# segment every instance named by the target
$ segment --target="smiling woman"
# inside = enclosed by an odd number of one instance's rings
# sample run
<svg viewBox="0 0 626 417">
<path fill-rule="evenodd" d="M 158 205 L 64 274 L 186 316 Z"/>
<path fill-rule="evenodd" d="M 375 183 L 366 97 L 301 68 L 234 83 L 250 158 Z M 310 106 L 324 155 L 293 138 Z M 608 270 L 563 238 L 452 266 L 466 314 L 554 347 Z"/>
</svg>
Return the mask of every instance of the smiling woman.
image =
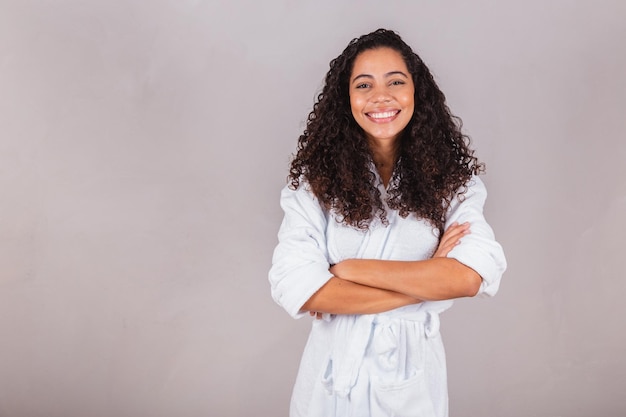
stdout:
<svg viewBox="0 0 626 417">
<path fill-rule="evenodd" d="M 285 213 L 269 276 L 274 299 L 294 317 L 315 316 L 292 396 L 291 417 L 398 416 L 442 417 L 448 415 L 445 356 L 439 332 L 439 314 L 451 306 L 454 298 L 496 293 L 506 263 L 504 255 L 482 213 L 487 192 L 477 175 L 483 168 L 468 147 L 468 138 L 461 133 L 427 67 L 403 40 L 392 31 L 381 29 L 353 40 L 338 58 L 331 62 L 325 85 L 309 118 L 290 169 L 290 183 L 282 190 L 281 205 Z"/>
<path fill-rule="evenodd" d="M 398 137 L 411 120 L 414 110 L 414 85 L 402 56 L 393 49 L 384 47 L 365 51 L 356 58 L 352 72 L 350 90 L 350 104 L 353 116 L 355 120 L 363 130 L 373 153 L 373 159 L 385 186 L 389 183 L 397 151 Z"/>
</svg>

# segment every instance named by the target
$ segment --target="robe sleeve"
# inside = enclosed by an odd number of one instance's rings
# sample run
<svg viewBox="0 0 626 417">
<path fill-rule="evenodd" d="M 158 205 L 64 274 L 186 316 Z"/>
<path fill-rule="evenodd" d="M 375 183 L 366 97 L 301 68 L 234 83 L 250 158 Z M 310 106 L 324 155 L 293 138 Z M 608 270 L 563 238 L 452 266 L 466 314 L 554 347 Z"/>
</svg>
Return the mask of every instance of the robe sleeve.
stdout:
<svg viewBox="0 0 626 417">
<path fill-rule="evenodd" d="M 467 193 L 453 199 L 447 214 L 445 229 L 454 221 L 459 223 L 470 222 L 470 234 L 463 237 L 458 245 L 449 252 L 448 257 L 453 258 L 476 271 L 483 279 L 477 295 L 490 296 L 495 295 L 499 288 L 501 277 L 507 266 L 505 257 L 502 247 L 495 239 L 494 232 L 485 219 L 483 213 L 483 207 L 488 193 L 483 183 L 476 175 L 469 180 Z"/>
<path fill-rule="evenodd" d="M 326 229 L 327 219 L 325 213 L 316 197 L 307 189 L 307 185 L 301 183 L 297 190 L 292 190 L 286 186 L 282 191 L 280 203 L 285 215 L 278 233 L 278 244 L 274 251 L 269 277 L 273 299 L 293 317 L 298 319 L 306 314 L 300 311 L 303 304 L 333 276 L 329 271 L 329 266 L 326 239 Z"/>
</svg>

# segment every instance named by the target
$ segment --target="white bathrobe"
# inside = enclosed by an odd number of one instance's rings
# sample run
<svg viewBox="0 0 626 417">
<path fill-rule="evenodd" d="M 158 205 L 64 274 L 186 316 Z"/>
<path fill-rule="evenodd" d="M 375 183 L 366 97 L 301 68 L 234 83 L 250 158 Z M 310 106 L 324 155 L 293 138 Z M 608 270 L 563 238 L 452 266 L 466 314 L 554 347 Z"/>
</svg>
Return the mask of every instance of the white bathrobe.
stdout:
<svg viewBox="0 0 626 417">
<path fill-rule="evenodd" d="M 314 320 L 293 391 L 290 410 L 290 417 L 443 417 L 448 415 L 448 406 L 445 355 L 439 332 L 439 313 L 452 306 L 452 299 L 407 306 L 379 314 L 361 315 L 324 315 L 323 320 Z M 301 306 L 332 277 L 328 267 L 343 260 L 353 258 L 392 260 L 421 260 L 430 258 L 437 247 L 438 239 L 432 227 L 411 215 L 404 219 L 386 206 L 389 225 L 385 226 L 376 218 L 367 231 L 357 230 L 336 221 L 336 216 L 323 208 L 304 182 L 296 191 L 285 187 L 281 194 L 281 205 L 285 214 L 278 234 L 279 242 L 274 252 L 273 263 L 269 276 L 273 299 L 296 319 L 308 314 L 300 311 Z M 453 222 L 469 222 L 471 231 L 448 255 L 478 272 L 482 278 L 479 294 L 494 295 L 497 291 L 506 263 L 501 246 L 495 241 L 493 232 L 482 215 L 487 190 L 477 176 L 468 182 L 469 192 L 453 201 L 447 214 L 446 227 Z M 378 177 L 378 187 L 384 200 L 387 192 Z"/>
</svg>

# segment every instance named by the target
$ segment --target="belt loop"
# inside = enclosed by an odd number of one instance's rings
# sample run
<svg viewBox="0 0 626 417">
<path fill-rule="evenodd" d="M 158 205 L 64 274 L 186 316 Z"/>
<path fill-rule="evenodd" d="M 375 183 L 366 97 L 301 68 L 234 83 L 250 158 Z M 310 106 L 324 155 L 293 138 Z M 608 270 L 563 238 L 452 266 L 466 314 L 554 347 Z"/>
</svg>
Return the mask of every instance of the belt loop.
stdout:
<svg viewBox="0 0 626 417">
<path fill-rule="evenodd" d="M 427 319 L 425 325 L 425 334 L 427 338 L 431 338 L 436 336 L 439 334 L 440 326 L 439 314 L 428 311 L 427 314 Z"/>
</svg>

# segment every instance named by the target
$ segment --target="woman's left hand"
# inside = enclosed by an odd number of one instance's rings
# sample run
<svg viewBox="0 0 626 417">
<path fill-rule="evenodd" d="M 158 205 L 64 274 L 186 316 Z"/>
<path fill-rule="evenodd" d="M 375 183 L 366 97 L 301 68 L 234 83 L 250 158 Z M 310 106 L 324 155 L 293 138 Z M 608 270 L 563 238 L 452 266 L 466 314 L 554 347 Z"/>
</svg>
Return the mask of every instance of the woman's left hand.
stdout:
<svg viewBox="0 0 626 417">
<path fill-rule="evenodd" d="M 323 317 L 323 313 L 319 312 L 311 311 L 309 312 L 310 316 L 314 317 L 318 320 L 321 320 Z"/>
<path fill-rule="evenodd" d="M 438 247 L 432 257 L 434 258 L 441 257 L 446 257 L 453 248 L 460 243 L 460 239 L 464 236 L 470 233 L 470 224 L 467 222 L 460 224 L 453 222 L 445 231 L 443 235 L 440 240 Z"/>
</svg>

